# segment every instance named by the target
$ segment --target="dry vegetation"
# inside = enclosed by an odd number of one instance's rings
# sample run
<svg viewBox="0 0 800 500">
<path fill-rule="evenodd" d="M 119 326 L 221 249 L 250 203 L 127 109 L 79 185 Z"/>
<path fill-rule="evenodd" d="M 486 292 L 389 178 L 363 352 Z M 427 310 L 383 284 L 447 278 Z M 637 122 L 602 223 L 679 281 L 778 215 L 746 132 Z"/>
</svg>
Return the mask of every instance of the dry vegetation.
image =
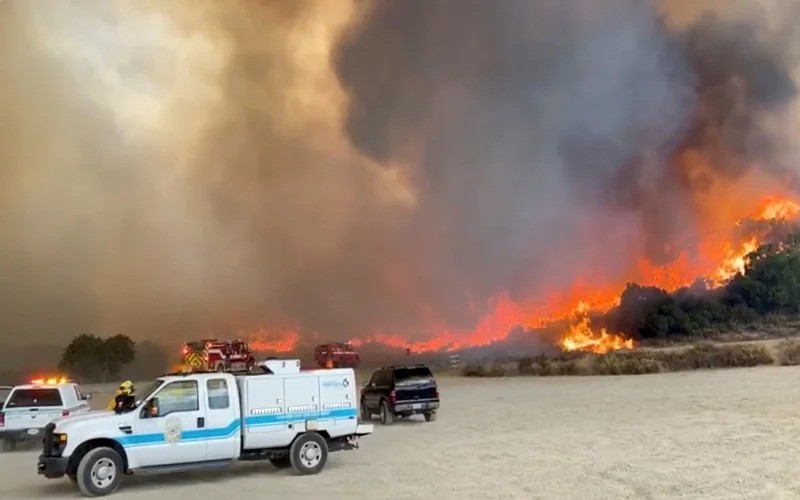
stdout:
<svg viewBox="0 0 800 500">
<path fill-rule="evenodd" d="M 800 365 L 800 341 L 785 340 L 777 343 L 756 342 L 723 344 L 705 343 L 687 347 L 666 349 L 641 349 L 630 351 L 619 351 L 601 355 L 586 353 L 563 353 L 556 355 L 541 354 L 512 361 L 489 361 L 465 365 L 461 374 L 468 377 L 497 377 L 521 375 L 547 376 L 570 375 L 630 375 L 693 370 L 776 365 L 789 366 Z"/>
</svg>

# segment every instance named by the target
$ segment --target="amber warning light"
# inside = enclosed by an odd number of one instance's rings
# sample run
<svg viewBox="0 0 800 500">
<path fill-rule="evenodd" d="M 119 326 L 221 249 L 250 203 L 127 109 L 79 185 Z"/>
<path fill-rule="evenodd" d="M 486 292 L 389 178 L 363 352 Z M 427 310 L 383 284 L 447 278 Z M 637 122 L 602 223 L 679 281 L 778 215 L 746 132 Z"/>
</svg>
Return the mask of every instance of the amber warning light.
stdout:
<svg viewBox="0 0 800 500">
<path fill-rule="evenodd" d="M 33 379 L 29 382 L 34 385 L 54 385 L 67 383 L 67 377 L 54 377 L 52 378 L 39 378 Z"/>
</svg>

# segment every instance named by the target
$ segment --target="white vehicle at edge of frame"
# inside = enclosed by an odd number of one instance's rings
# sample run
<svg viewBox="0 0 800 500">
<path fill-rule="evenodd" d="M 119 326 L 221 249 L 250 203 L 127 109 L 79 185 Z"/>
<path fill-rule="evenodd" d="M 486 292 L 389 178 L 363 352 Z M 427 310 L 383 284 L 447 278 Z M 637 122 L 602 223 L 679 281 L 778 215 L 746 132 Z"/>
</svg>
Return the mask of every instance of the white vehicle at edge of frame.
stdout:
<svg viewBox="0 0 800 500">
<path fill-rule="evenodd" d="M 373 433 L 372 425 L 359 424 L 355 374 L 353 368 L 300 371 L 300 361 L 272 359 L 258 364 L 266 372 L 262 374 L 200 373 L 170 374 L 158 378 L 131 411 L 119 414 L 105 410 L 53 421 L 45 427 L 43 451 L 38 460 L 37 473 L 51 479 L 68 476 L 86 496 L 105 496 L 117 490 L 125 473 L 144 471 L 169 472 L 230 463 L 237 460 L 268 460 L 278 468 L 291 468 L 300 474 L 317 474 L 325 467 L 329 452 L 356 449 L 359 438 Z"/>
<path fill-rule="evenodd" d="M 51 379 L 34 379 L 31 383 L 14 386 L 2 386 L 0 389 L 10 390 L 4 401 L 0 401 L 0 436 L 3 451 L 13 451 L 19 443 L 36 440 L 40 441 L 44 433 L 45 426 L 54 419 L 86 414 L 90 411 L 91 394 L 85 393 L 78 384 L 63 377 Z"/>
</svg>

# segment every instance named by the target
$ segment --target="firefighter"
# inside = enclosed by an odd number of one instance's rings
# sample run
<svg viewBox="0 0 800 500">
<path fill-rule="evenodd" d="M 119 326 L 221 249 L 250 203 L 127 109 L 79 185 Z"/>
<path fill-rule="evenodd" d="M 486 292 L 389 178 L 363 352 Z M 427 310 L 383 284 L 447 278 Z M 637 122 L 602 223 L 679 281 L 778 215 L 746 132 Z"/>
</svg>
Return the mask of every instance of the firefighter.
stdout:
<svg viewBox="0 0 800 500">
<path fill-rule="evenodd" d="M 116 395 L 109 405 L 109 409 L 113 410 L 117 413 L 124 413 L 135 408 L 136 404 L 135 387 L 131 381 L 127 380 L 122 382 L 118 388 Z"/>
</svg>

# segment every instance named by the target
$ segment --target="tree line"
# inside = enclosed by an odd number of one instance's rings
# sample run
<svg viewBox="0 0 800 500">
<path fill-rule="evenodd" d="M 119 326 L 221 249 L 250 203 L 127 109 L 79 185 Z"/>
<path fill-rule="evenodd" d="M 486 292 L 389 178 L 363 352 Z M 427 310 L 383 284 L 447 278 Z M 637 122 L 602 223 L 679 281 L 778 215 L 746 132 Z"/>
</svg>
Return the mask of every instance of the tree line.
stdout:
<svg viewBox="0 0 800 500">
<path fill-rule="evenodd" d="M 100 381 L 104 382 L 118 377 L 122 367 L 136 360 L 136 342 L 124 335 L 116 335 L 105 338 L 92 334 L 82 334 L 73 338 L 63 351 L 58 367 L 63 371 L 84 381 Z"/>
<path fill-rule="evenodd" d="M 752 325 L 773 314 L 800 315 L 800 232 L 794 231 L 778 241 L 763 245 L 745 257 L 744 271 L 733 277 L 726 286 L 709 290 L 702 282 L 670 293 L 659 288 L 630 283 L 622 293 L 619 306 L 607 313 L 599 322 L 610 329 L 638 339 L 667 338 L 671 336 L 691 336 L 714 330 L 728 329 L 740 325 Z"/>
<path fill-rule="evenodd" d="M 121 377 L 139 380 L 148 379 L 163 374 L 173 360 L 170 349 L 160 343 L 149 341 L 136 342 L 128 336 L 118 335 L 103 337 L 93 334 L 86 333 L 74 336 L 61 352 L 58 368 L 64 373 L 85 383 L 118 381 Z"/>
</svg>

